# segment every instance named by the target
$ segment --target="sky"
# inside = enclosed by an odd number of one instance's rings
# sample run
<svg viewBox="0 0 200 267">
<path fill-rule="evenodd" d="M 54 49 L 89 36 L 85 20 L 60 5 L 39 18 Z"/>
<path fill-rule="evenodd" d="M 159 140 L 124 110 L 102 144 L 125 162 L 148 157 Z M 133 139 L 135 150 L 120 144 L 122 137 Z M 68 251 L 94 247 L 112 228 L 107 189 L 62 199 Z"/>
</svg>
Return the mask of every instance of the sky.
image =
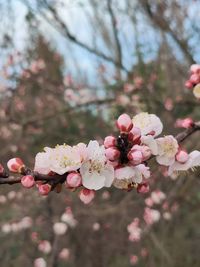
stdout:
<svg viewBox="0 0 200 267">
<path fill-rule="evenodd" d="M 59 33 L 55 29 L 40 17 L 40 29 L 53 46 L 64 56 L 66 63 L 68 67 L 74 75 L 77 73 L 77 65 L 82 73 L 86 73 L 88 78 L 91 83 L 95 83 L 96 79 L 96 72 L 97 66 L 101 61 L 99 58 L 76 45 L 71 44 Z M 84 8 L 83 10 L 83 5 L 77 4 L 83 2 L 82 0 L 74 0 L 73 2 L 70 0 L 65 0 L 68 9 L 59 8 L 59 14 L 68 26 L 71 32 L 78 37 L 78 39 L 92 46 L 94 45 L 94 37 L 95 39 L 95 45 L 97 45 L 98 49 L 104 51 L 104 53 L 109 53 L 106 46 L 99 37 L 99 33 L 94 36 L 93 30 L 89 16 L 93 16 L 93 12 L 88 0 L 84 0 Z M 151 60 L 156 56 L 160 41 L 159 34 L 156 33 L 140 13 L 138 11 L 138 22 L 139 42 L 144 55 L 147 62 Z M 136 58 L 134 54 L 135 40 L 135 31 L 125 15 L 121 15 L 118 19 L 117 24 L 120 29 L 120 33 L 119 37 L 123 47 L 124 65 L 130 68 L 130 66 L 136 62 Z M 27 8 L 22 4 L 20 0 L 12 0 L 13 8 L 16 18 L 14 35 L 14 41 L 15 45 L 19 51 L 23 51 L 26 46 L 28 38 L 28 30 L 24 21 L 27 13 Z M 190 1 L 188 8 L 190 16 L 195 21 L 200 21 L 200 2 L 192 3 L 195 1 Z M 182 55 L 176 44 L 168 37 L 173 47 L 174 52 L 179 59 L 182 60 Z M 198 46 L 195 52 L 196 61 L 200 60 L 200 46 Z M 110 19 L 103 14 L 107 26 L 109 27 L 110 23 Z M 186 21 L 185 28 L 189 30 L 191 26 L 188 20 Z M 196 40 L 192 35 L 190 39 L 191 44 L 195 44 Z M 113 69 L 111 64 L 107 64 L 108 68 L 112 73 Z M 119 2 L 123 6 L 123 0 Z"/>
</svg>

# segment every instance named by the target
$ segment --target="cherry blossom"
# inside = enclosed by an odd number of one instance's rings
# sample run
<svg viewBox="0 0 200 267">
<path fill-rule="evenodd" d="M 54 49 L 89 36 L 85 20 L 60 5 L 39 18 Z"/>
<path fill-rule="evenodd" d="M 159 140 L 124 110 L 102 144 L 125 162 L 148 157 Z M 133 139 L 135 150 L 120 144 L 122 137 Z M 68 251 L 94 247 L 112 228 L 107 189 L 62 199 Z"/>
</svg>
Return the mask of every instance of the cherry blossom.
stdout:
<svg viewBox="0 0 200 267">
<path fill-rule="evenodd" d="M 44 253 L 47 254 L 49 254 L 50 253 L 52 248 L 51 247 L 51 246 L 50 242 L 46 240 L 42 240 L 42 242 L 41 240 L 38 246 L 38 250 L 39 250 Z"/>
<path fill-rule="evenodd" d="M 141 238 L 142 230 L 139 226 L 139 220 L 140 219 L 136 218 L 132 221 L 132 223 L 127 226 L 127 229 L 129 233 L 129 240 L 133 242 L 136 242 L 140 240 Z"/>
<path fill-rule="evenodd" d="M 146 206 L 143 217 L 147 225 L 151 225 L 159 221 L 161 216 L 159 211 L 154 209 L 151 209 L 147 207 Z"/>
<path fill-rule="evenodd" d="M 82 164 L 80 169 L 80 173 L 82 176 L 82 180 L 83 186 L 87 188 L 87 189 L 91 189 L 98 190 L 105 186 L 106 187 L 110 187 L 114 179 L 114 168 L 107 161 L 105 154 L 105 150 L 104 146 L 100 146 L 97 141 L 90 141 L 90 142 L 87 147 L 87 160 Z"/>
<path fill-rule="evenodd" d="M 176 154 L 178 151 L 178 143 L 176 139 L 171 135 L 170 135 L 156 139 L 158 146 L 158 154 L 156 157 L 157 162 L 162 165 L 168 166 L 174 163 Z"/>
<path fill-rule="evenodd" d="M 35 259 L 34 263 L 34 267 L 47 267 L 47 264 L 45 260 L 43 259 L 45 258 L 38 258 L 36 259 Z"/>
<path fill-rule="evenodd" d="M 146 112 L 142 112 L 133 117 L 132 121 L 134 126 L 140 129 L 142 135 L 146 135 L 150 134 L 154 137 L 158 136 L 162 131 L 163 129 L 163 125 L 159 118 L 155 115 L 153 114 L 149 114 Z"/>
<path fill-rule="evenodd" d="M 196 151 L 191 152 L 188 156 L 188 160 L 186 162 L 182 163 L 176 161 L 172 164 L 169 166 L 168 173 L 170 176 L 173 175 L 174 172 L 187 171 L 196 167 L 200 166 L 200 151 L 194 150 Z"/>
<path fill-rule="evenodd" d="M 54 233 L 58 235 L 64 235 L 66 233 L 67 229 L 68 228 L 66 224 L 61 222 L 58 222 L 54 224 L 53 227 Z"/>
</svg>

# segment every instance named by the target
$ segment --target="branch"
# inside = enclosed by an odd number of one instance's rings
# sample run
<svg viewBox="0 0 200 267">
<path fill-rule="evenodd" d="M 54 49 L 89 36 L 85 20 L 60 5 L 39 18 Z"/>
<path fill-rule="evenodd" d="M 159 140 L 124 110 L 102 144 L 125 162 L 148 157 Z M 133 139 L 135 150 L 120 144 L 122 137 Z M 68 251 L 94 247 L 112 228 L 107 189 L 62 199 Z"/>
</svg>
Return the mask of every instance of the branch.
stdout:
<svg viewBox="0 0 200 267">
<path fill-rule="evenodd" d="M 111 21 L 113 29 L 114 36 L 116 44 L 117 52 L 117 60 L 120 64 L 121 66 L 122 64 L 122 51 L 120 41 L 118 34 L 118 32 L 116 24 L 117 23 L 112 7 L 112 0 L 107 0 L 107 4 L 109 13 L 111 18 Z"/>
<path fill-rule="evenodd" d="M 35 181 L 42 181 L 42 182 L 51 184 L 54 189 L 56 185 L 60 183 L 63 183 L 66 179 L 66 175 L 57 175 L 59 174 L 47 175 L 41 174 L 37 172 L 33 171 L 28 168 L 24 168 L 24 169 L 21 174 L 24 175 L 31 175 L 34 177 Z M 9 176 L 9 174 L 7 173 L 5 173 L 0 176 L 0 184 L 7 184 L 11 185 L 13 184 L 20 183 L 22 177 Z"/>
<path fill-rule="evenodd" d="M 65 182 L 67 174 L 61 175 L 56 174 L 48 175 L 44 175 L 37 172 L 33 171 L 30 169 L 25 167 L 22 171 L 21 174 L 24 175 L 31 175 L 34 177 L 35 181 L 40 181 L 44 183 L 49 183 L 52 187 L 52 191 L 58 184 L 62 184 Z M 198 131 L 200 131 L 200 121 L 195 123 L 194 123 L 191 128 L 189 128 L 184 131 L 180 133 L 176 136 L 177 141 L 180 143 L 187 139 L 188 138 L 193 134 Z M 20 183 L 21 181 L 21 177 L 10 176 L 10 174 L 4 171 L 3 174 L 0 174 L 0 184 L 7 184 L 11 185 L 13 184 Z M 153 156 L 149 159 L 151 159 L 155 156 Z"/>
<path fill-rule="evenodd" d="M 49 18 L 44 15 L 45 14 L 42 15 L 40 10 L 39 9 L 41 17 L 44 19 L 55 29 L 64 36 L 68 39 L 73 43 L 93 54 L 111 63 L 125 71 L 126 73 L 130 72 L 128 70 L 120 61 L 116 60 L 100 51 L 79 40 L 76 36 L 72 34 L 67 26 L 61 19 L 54 8 L 48 4 L 46 0 L 44 0 L 44 3 L 52 15 L 55 20 L 58 24 L 58 26 L 52 23 Z M 27 8 L 31 9 L 31 12 L 34 13 L 34 10 L 23 0 L 21 0 L 22 3 L 26 5 Z"/>
<path fill-rule="evenodd" d="M 81 108 L 86 107 L 93 105 L 102 105 L 106 104 L 111 103 L 116 100 L 113 98 L 109 98 L 107 99 L 98 99 L 91 101 L 90 101 L 86 103 L 79 104 L 74 107 L 66 107 L 60 110 L 45 114 L 43 116 L 37 117 L 39 116 L 34 116 L 30 117 L 26 120 L 20 123 L 22 126 L 26 126 L 35 122 L 42 121 L 46 119 L 49 119 L 54 118 L 54 117 L 64 113 L 70 113 L 76 110 L 76 111 Z"/>
<path fill-rule="evenodd" d="M 186 39 L 180 38 L 177 34 L 170 26 L 168 21 L 164 18 L 163 14 L 159 14 L 161 13 L 157 11 L 156 12 L 152 12 L 151 6 L 148 0 L 141 0 L 141 4 L 145 12 L 153 23 L 159 28 L 163 31 L 169 33 L 181 49 L 183 53 L 184 53 L 190 64 L 194 64 L 195 62 L 195 61 L 189 50 L 188 44 Z M 161 7 L 159 3 L 157 6 L 158 8 Z M 161 3 L 162 6 L 165 3 Z"/>
</svg>

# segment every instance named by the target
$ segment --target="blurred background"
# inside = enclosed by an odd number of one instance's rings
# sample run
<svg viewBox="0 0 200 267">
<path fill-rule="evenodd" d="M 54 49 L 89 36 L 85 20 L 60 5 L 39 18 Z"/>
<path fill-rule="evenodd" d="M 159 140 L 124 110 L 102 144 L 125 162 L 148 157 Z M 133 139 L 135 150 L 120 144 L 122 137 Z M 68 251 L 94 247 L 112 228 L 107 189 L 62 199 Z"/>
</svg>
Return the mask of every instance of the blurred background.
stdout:
<svg viewBox="0 0 200 267">
<path fill-rule="evenodd" d="M 163 122 L 165 134 L 175 134 L 182 130 L 177 128 L 177 119 L 191 117 L 195 120 L 200 120 L 199 103 L 184 86 L 190 65 L 200 61 L 200 0 L 195 0 L 62 0 L 0 0 L 0 162 L 5 163 L 10 157 L 17 156 L 23 158 L 28 166 L 33 167 L 35 154 L 47 146 L 66 143 L 71 145 L 95 139 L 101 143 L 106 135 L 116 132 L 115 120 L 119 114 L 125 112 L 133 116 L 142 110 L 157 114 Z M 200 245 L 200 232 L 199 228 L 200 216 L 200 181 L 198 172 L 172 179 L 167 177 L 164 169 L 158 169 L 155 164 L 151 187 L 151 191 L 162 190 L 166 196 L 151 207 L 160 213 L 160 221 L 148 227 L 143 219 L 145 207 L 149 205 L 147 200 L 151 193 L 147 195 L 138 195 L 134 190 L 128 193 L 120 190 L 100 190 L 91 205 L 87 206 L 80 202 L 76 192 L 70 192 L 64 189 L 59 195 L 53 192 L 47 197 L 41 197 L 35 189 L 26 190 L 19 186 L 1 186 L 0 191 L 0 267 L 34 266 L 39 267 L 75 267 L 79 266 L 96 267 L 127 267 L 131 265 L 153 267 L 200 267 L 199 249 Z M 127 227 L 136 217 L 140 218 L 143 233 L 141 239 L 132 243 Z M 188 149 L 200 149 L 198 132 L 183 144 Z M 54 224 L 61 221 L 69 227 L 63 235 L 56 234 Z M 36 258 L 43 258 L 34 263 Z"/>
</svg>

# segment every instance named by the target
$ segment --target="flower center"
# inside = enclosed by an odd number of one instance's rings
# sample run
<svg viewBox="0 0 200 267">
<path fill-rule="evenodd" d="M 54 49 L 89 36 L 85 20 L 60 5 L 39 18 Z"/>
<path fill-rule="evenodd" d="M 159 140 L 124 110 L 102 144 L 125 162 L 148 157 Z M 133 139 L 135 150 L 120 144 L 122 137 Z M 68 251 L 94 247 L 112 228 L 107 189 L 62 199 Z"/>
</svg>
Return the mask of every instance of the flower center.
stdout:
<svg viewBox="0 0 200 267">
<path fill-rule="evenodd" d="M 91 161 L 91 163 L 89 171 L 90 173 L 95 172 L 96 172 L 100 173 L 104 165 L 103 163 L 102 165 L 102 162 L 95 160 L 96 161 Z"/>
</svg>

